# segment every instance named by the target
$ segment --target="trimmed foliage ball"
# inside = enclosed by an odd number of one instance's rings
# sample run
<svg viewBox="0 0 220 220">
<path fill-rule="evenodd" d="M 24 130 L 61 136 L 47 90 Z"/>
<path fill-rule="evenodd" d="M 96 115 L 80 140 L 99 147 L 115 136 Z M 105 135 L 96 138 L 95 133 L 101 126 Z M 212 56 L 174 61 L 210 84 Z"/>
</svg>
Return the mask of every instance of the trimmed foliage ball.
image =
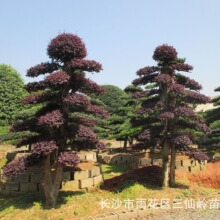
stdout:
<svg viewBox="0 0 220 220">
<path fill-rule="evenodd" d="M 155 50 L 153 55 L 153 59 L 156 61 L 160 61 L 167 62 L 175 60 L 177 57 L 177 52 L 175 48 L 171 46 L 164 44 L 165 45 L 158 46 Z"/>
<path fill-rule="evenodd" d="M 80 159 L 78 155 L 70 151 L 69 152 L 65 151 L 67 152 L 61 152 L 58 158 L 58 163 L 64 166 L 68 166 L 75 167 L 80 163 Z"/>
<path fill-rule="evenodd" d="M 79 37 L 75 35 L 66 33 L 65 33 L 58 35 L 56 38 L 52 39 L 49 45 L 48 44 L 47 52 L 50 58 L 64 62 L 67 62 L 71 60 L 72 59 L 81 59 L 85 57 L 86 57 L 87 53 L 85 45 Z"/>
</svg>

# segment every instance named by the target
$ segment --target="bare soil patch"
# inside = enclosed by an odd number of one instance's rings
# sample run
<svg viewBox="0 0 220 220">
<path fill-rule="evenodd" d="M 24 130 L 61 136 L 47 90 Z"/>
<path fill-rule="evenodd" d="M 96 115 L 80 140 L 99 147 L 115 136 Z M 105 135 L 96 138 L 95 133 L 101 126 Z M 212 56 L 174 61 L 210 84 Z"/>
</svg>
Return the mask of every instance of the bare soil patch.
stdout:
<svg viewBox="0 0 220 220">
<path fill-rule="evenodd" d="M 212 163 L 212 162 L 207 164 L 206 167 L 207 168 L 203 171 L 199 171 L 192 173 L 190 173 L 182 171 L 176 171 L 177 179 L 186 179 L 188 180 L 190 185 L 193 184 L 200 184 L 204 186 L 204 187 L 220 189 L 220 161 Z"/>
</svg>

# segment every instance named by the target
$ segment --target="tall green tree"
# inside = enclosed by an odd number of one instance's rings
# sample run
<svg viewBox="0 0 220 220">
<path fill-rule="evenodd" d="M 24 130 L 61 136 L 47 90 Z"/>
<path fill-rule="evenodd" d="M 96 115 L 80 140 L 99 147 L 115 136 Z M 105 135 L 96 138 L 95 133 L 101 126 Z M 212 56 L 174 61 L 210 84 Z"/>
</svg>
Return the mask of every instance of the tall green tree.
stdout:
<svg viewBox="0 0 220 220">
<path fill-rule="evenodd" d="M 103 94 L 98 95 L 97 98 L 98 99 L 104 103 L 106 109 L 110 114 L 114 114 L 119 108 L 123 106 L 126 102 L 127 95 L 126 94 L 123 90 L 118 87 L 114 85 L 103 85 L 104 89 L 105 87 L 106 92 Z"/>
<path fill-rule="evenodd" d="M 214 105 L 215 108 L 211 109 L 206 112 L 205 113 L 205 118 L 207 123 L 210 127 L 212 130 L 211 134 L 208 137 L 208 141 L 207 139 L 206 144 L 218 147 L 219 150 L 220 142 L 220 95 L 218 95 L 218 96 L 212 99 L 212 101 Z M 216 92 L 220 92 L 220 87 L 219 87 L 215 89 Z"/>
<path fill-rule="evenodd" d="M 24 84 L 23 80 L 21 76 L 12 66 L 3 64 L 0 64 L 0 123 L 3 125 L 11 125 L 15 117 L 18 113 L 24 109 L 24 106 L 22 102 L 21 104 L 21 100 L 27 93 L 24 89 Z"/>
<path fill-rule="evenodd" d="M 115 119 L 117 120 L 118 118 L 117 113 L 122 106 L 126 103 L 127 99 L 127 95 L 123 90 L 116 86 L 112 85 L 103 85 L 103 88 L 105 88 L 106 93 L 95 96 L 97 97 L 92 96 L 95 102 L 96 101 L 97 102 L 110 113 L 111 117 L 106 120 L 105 119 L 99 120 L 97 126 L 96 125 L 95 130 L 100 139 L 112 139 L 117 138 L 112 136 L 113 131 L 118 128 L 114 125 L 115 124 L 110 122 Z"/>
<path fill-rule="evenodd" d="M 124 98 L 124 102 L 123 106 L 119 107 L 112 116 L 108 118 L 108 124 L 110 131 L 109 130 L 110 136 L 110 138 L 114 138 L 118 140 L 124 141 L 124 145 L 123 146 L 125 150 L 127 146 L 127 145 L 131 146 L 133 143 L 133 141 L 136 136 L 140 131 L 140 129 L 132 126 L 132 120 L 134 116 L 135 118 L 134 111 L 136 109 L 137 103 L 136 99 L 132 98 L 132 94 L 139 91 L 139 92 L 143 90 L 141 89 L 143 88 L 132 85 L 128 85 L 124 90 L 127 96 Z"/>
<path fill-rule="evenodd" d="M 210 129 L 205 125 L 204 120 L 193 111 L 192 105 L 206 103 L 210 101 L 210 99 L 198 91 L 203 87 L 194 80 L 179 73 L 180 72 L 190 72 L 193 68 L 192 66 L 185 63 L 185 59 L 181 59 L 177 57 L 177 52 L 174 47 L 167 45 L 161 45 L 156 48 L 153 55 L 153 59 L 157 62 L 157 66 L 145 67 L 137 71 L 138 78 L 133 81 L 133 85 L 143 85 L 147 86 L 145 90 L 134 95 L 142 102 L 139 110 L 135 113 L 139 114 L 139 119 L 135 122 L 137 126 L 142 126 L 142 131 L 138 137 L 138 143 L 133 146 L 139 148 L 160 147 L 162 152 L 163 166 L 162 164 L 163 178 L 162 185 L 165 187 L 175 185 L 175 161 L 176 151 L 179 150 L 196 159 L 201 160 L 207 159 L 206 155 L 200 151 L 194 150 L 189 147 L 192 143 L 194 139 L 192 133 L 196 130 L 200 132 L 210 132 Z M 170 166 L 170 171 L 169 168 L 169 154 L 171 155 Z"/>
</svg>

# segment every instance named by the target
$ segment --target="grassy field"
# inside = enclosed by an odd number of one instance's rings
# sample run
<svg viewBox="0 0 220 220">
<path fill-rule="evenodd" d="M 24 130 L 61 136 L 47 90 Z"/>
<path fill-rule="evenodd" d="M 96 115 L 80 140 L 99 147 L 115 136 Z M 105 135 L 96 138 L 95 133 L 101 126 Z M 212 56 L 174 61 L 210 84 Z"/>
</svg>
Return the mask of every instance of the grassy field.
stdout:
<svg viewBox="0 0 220 220">
<path fill-rule="evenodd" d="M 127 165 L 114 165 L 102 164 L 102 168 L 103 174 L 104 179 L 113 178 L 111 177 L 117 176 L 129 170 L 129 166 Z"/>
<path fill-rule="evenodd" d="M 208 168 L 204 173 L 192 174 L 177 172 L 177 181 L 180 185 L 175 188 L 162 189 L 158 187 L 154 187 L 129 181 L 123 183 L 123 186 L 118 191 L 114 192 L 107 190 L 103 190 L 99 185 L 91 192 L 85 192 L 61 191 L 58 200 L 57 208 L 53 209 L 46 209 L 42 195 L 36 194 L 30 194 L 19 196 L 15 198 L 3 196 L 0 196 L 0 219 L 10 220 L 16 217 L 16 220 L 40 220 L 44 219 L 47 220 L 78 219 L 85 216 L 94 216 L 103 213 L 108 213 L 126 209 L 125 206 L 125 202 L 127 199 L 134 200 L 140 198 L 148 200 L 153 199 L 157 199 L 159 200 L 163 198 L 172 200 L 175 199 L 182 199 L 213 198 L 220 197 L 219 190 L 220 182 L 220 164 L 210 164 Z M 120 175 L 130 169 L 127 165 L 102 165 L 102 169 L 105 180 Z M 102 208 L 101 203 L 102 200 L 109 202 L 109 207 L 105 208 Z M 119 208 L 115 209 L 113 205 L 117 201 L 123 202 L 122 203 Z M 7 159 L 3 158 L 0 161 L 0 169 L 5 163 Z M 215 181 L 215 185 L 211 184 Z"/>
<path fill-rule="evenodd" d="M 190 198 L 194 199 L 201 198 L 207 198 L 216 197 L 219 189 L 204 188 L 201 183 L 191 185 L 190 182 L 185 179 L 180 179 L 178 183 L 181 183 L 180 187 L 174 188 L 162 189 L 158 187 L 149 187 L 146 185 L 128 182 L 123 184 L 123 189 L 115 193 L 107 190 L 102 190 L 99 186 L 91 192 L 79 192 L 61 191 L 58 201 L 58 205 L 56 209 L 46 209 L 40 195 L 32 194 L 25 195 L 14 198 L 6 197 L 0 197 L 0 219 L 11 220 L 16 216 L 16 220 L 37 220 L 46 219 L 50 220 L 75 219 L 86 216 L 93 216 L 114 211 L 125 210 L 125 201 L 129 199 L 134 201 L 139 198 L 146 199 L 161 199 L 163 198 L 172 200 L 175 199 L 183 199 Z M 104 178 L 106 179 L 118 175 L 129 169 L 127 168 L 129 167 L 116 165 L 112 166 L 108 165 L 103 165 Z M 105 208 L 102 208 L 101 203 L 102 200 L 109 202 L 109 207 Z M 113 205 L 116 200 L 122 202 L 120 207 L 116 209 Z"/>
<path fill-rule="evenodd" d="M 5 158 L 1 158 L 0 161 L 0 169 L 4 166 L 7 161 L 7 159 Z"/>
<path fill-rule="evenodd" d="M 8 198 L 6 197 L 0 198 L 0 219 L 11 220 L 15 215 L 17 220 L 23 219 L 26 220 L 31 219 L 35 220 L 40 219 L 55 219 L 59 220 L 64 219 L 77 219 L 83 216 L 93 216 L 97 215 L 101 213 L 107 213 L 117 210 L 112 208 L 106 208 L 102 209 L 100 202 L 104 199 L 109 202 L 111 207 L 112 202 L 117 200 L 120 201 L 125 202 L 126 199 L 134 200 L 138 198 L 151 199 L 159 199 L 163 198 L 172 200 L 175 199 L 194 198 L 209 197 L 217 192 L 217 190 L 204 188 L 200 186 L 194 186 L 187 189 L 179 189 L 177 188 L 161 190 L 162 189 L 154 189 L 138 184 L 133 184 L 131 185 L 126 185 L 123 191 L 119 193 L 114 193 L 97 189 L 93 192 L 84 193 L 82 192 L 67 192 L 61 191 L 59 199 L 57 208 L 48 210 L 44 208 L 44 204 L 39 196 L 33 194 L 25 195 L 14 198 Z M 125 209 L 123 203 L 117 211 L 121 209 Z"/>
</svg>

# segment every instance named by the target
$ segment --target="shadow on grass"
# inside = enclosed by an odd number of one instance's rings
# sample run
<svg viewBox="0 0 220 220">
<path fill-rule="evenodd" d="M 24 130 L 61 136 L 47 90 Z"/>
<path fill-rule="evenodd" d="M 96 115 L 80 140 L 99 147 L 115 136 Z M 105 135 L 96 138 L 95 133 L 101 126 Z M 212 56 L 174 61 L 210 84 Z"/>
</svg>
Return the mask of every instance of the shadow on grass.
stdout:
<svg viewBox="0 0 220 220">
<path fill-rule="evenodd" d="M 102 166 L 102 170 L 104 175 L 104 179 L 106 179 L 111 178 L 111 174 L 119 174 L 119 175 L 126 172 L 130 170 L 130 169 L 129 165 L 115 165 L 103 164 Z"/>
<path fill-rule="evenodd" d="M 175 185 L 170 188 L 186 189 L 189 189 L 189 185 L 187 185 L 180 183 L 176 183 Z"/>
<path fill-rule="evenodd" d="M 49 209 L 52 207 L 47 207 L 45 204 L 45 198 L 43 194 L 37 193 L 30 193 L 22 195 L 16 197 L 6 196 L 0 196 L 0 213 L 5 212 L 3 211 L 7 212 L 7 209 L 11 208 L 22 209 L 28 209 L 34 206 L 38 206 L 39 207 L 42 209 Z M 78 191 L 60 191 L 57 201 L 57 205 L 56 208 L 58 208 L 62 205 L 67 203 L 70 198 L 70 197 L 78 195 L 84 194 L 84 192 Z"/>
<path fill-rule="evenodd" d="M 60 191 L 59 196 L 57 200 L 57 204 L 56 208 L 58 208 L 62 205 L 67 203 L 70 198 L 74 196 L 81 195 L 85 194 L 85 192 L 79 191 Z M 47 208 L 44 204 L 44 208 L 46 209 Z"/>
<path fill-rule="evenodd" d="M 161 182 L 162 184 L 162 171 L 161 167 L 157 166 L 146 166 L 148 167 L 144 167 L 137 169 L 128 171 L 119 176 L 115 176 L 115 177 L 109 179 L 105 179 L 105 180 L 102 186 L 102 189 L 105 190 L 118 193 L 118 192 L 122 192 L 122 191 L 135 185 L 135 184 L 139 184 L 145 187 L 146 188 L 153 190 L 162 190 L 163 188 Z M 175 184 L 172 188 L 188 189 L 190 187 L 189 186 L 182 184 Z"/>
<path fill-rule="evenodd" d="M 115 192 L 120 192 L 125 189 L 130 187 L 137 183 L 144 186 L 145 187 L 153 189 L 162 189 L 161 186 L 161 182 L 162 171 L 160 167 L 158 166 L 150 166 L 146 167 L 141 168 L 128 171 L 119 176 L 114 177 L 109 179 L 106 179 L 103 184 L 102 189 Z"/>
</svg>

